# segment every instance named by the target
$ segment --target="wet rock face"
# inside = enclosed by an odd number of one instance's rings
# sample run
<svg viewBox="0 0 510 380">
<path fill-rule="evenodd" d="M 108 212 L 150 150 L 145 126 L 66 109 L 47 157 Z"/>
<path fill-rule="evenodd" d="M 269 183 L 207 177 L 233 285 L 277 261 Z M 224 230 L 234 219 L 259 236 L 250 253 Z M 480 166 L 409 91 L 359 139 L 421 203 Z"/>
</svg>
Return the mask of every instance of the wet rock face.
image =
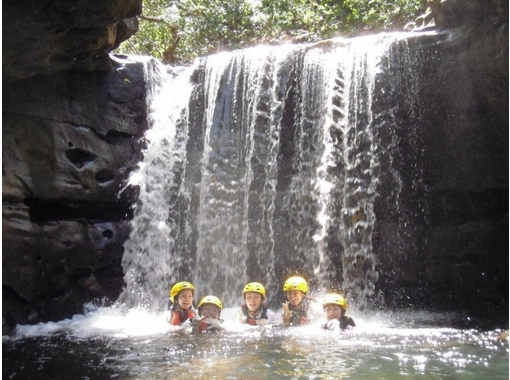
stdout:
<svg viewBox="0 0 510 380">
<path fill-rule="evenodd" d="M 485 23 L 496 24 L 499 22 L 507 23 L 508 19 L 508 1 L 500 0 L 427 0 L 426 4 L 427 8 L 423 14 L 416 18 L 415 22 L 411 23 L 405 28 L 414 27 L 414 30 L 425 30 L 461 28 L 468 29 L 472 27 L 477 27 Z"/>
<path fill-rule="evenodd" d="M 65 0 L 37 1 L 22 0 L 3 2 L 3 124 L 2 128 L 3 182 L 3 273 L 3 332 L 7 332 L 16 324 L 61 319 L 83 311 L 83 304 L 94 299 L 116 299 L 123 284 L 121 261 L 124 241 L 128 238 L 131 206 L 137 197 L 136 191 L 130 188 L 122 192 L 129 174 L 140 159 L 141 138 L 147 127 L 146 90 L 142 63 L 110 57 L 109 53 L 138 30 L 137 18 L 142 8 L 142 0 L 69 1 Z"/>
<path fill-rule="evenodd" d="M 382 167 L 391 165 L 399 175 L 400 182 L 395 180 L 395 173 L 385 173 L 381 179 L 379 200 L 375 204 L 377 234 L 373 242 L 373 248 L 379 259 L 380 276 L 378 286 L 384 294 L 386 307 L 407 308 L 419 307 L 441 311 L 459 311 L 478 318 L 499 319 L 508 325 L 508 1 L 505 12 L 499 11 L 504 4 L 498 1 L 452 1 L 440 2 L 443 12 L 439 18 L 440 28 L 449 32 L 440 44 L 429 44 L 423 37 L 404 46 L 396 47 L 387 80 L 415 87 L 414 99 L 409 99 L 408 93 L 388 90 L 383 98 L 376 99 L 374 108 L 385 127 L 393 125 L 394 135 L 383 137 L 387 145 L 395 147 L 391 157 L 382 162 Z M 399 49 L 407 49 L 418 59 L 413 64 L 418 74 L 417 78 L 406 77 L 404 68 L 397 63 Z"/>
<path fill-rule="evenodd" d="M 140 160 L 143 134 L 147 127 L 146 86 L 143 63 L 113 57 L 111 70 L 105 73 L 85 73 L 65 72 L 37 76 L 33 78 L 4 85 L 3 133 L 3 318 L 7 325 L 61 319 L 83 311 L 84 302 L 105 298 L 115 300 L 123 284 L 121 261 L 124 242 L 129 236 L 129 221 L 132 217 L 132 205 L 137 199 L 137 192 L 131 187 L 126 188 L 128 176 Z"/>
</svg>

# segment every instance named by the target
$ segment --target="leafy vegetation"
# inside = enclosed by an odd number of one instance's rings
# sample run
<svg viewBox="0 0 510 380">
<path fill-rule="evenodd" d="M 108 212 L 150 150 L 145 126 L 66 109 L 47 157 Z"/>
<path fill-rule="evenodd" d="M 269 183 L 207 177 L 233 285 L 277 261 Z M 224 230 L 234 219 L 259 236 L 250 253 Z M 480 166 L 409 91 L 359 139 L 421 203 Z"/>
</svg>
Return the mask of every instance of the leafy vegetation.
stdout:
<svg viewBox="0 0 510 380">
<path fill-rule="evenodd" d="M 116 52 L 155 56 L 167 63 L 186 63 L 197 57 L 214 53 L 223 50 L 229 50 L 246 47 L 261 43 L 275 44 L 290 40 L 311 42 L 336 36 L 350 37 L 370 33 L 401 30 L 407 22 L 412 21 L 425 10 L 426 0 L 224 0 L 144 0 L 144 8 L 139 20 L 139 31 L 119 47 Z"/>
</svg>

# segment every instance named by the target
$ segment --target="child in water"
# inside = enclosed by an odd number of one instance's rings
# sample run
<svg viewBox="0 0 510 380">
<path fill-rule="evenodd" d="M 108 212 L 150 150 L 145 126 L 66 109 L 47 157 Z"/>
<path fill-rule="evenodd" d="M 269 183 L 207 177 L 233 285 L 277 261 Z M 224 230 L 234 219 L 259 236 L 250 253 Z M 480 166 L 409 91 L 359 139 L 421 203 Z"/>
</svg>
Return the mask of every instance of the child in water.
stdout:
<svg viewBox="0 0 510 380">
<path fill-rule="evenodd" d="M 314 298 L 306 296 L 308 289 L 308 284 L 302 277 L 296 276 L 288 279 L 285 283 L 283 289 L 287 296 L 288 301 L 282 305 L 282 314 L 283 324 L 285 327 L 290 326 L 297 326 L 310 324 L 312 320 L 318 312 L 316 309 L 317 302 Z"/>
<path fill-rule="evenodd" d="M 338 294 L 327 294 L 324 300 L 323 306 L 325 317 L 318 321 L 321 328 L 328 330 L 339 331 L 355 327 L 355 323 L 353 319 L 345 315 L 347 308 L 346 301 L 344 297 Z"/>
<path fill-rule="evenodd" d="M 194 286 L 189 282 L 179 282 L 172 287 L 170 291 L 170 301 L 172 302 L 170 324 L 173 325 L 180 325 L 188 320 L 192 321 L 197 314 L 197 312 L 193 305 L 195 290 Z"/>
<path fill-rule="evenodd" d="M 244 303 L 238 310 L 238 321 L 241 323 L 245 323 L 251 325 L 260 325 L 273 324 L 277 322 L 276 314 L 267 307 L 264 303 L 266 296 L 266 292 L 264 286 L 257 282 L 251 282 L 244 287 L 243 292 Z"/>
<path fill-rule="evenodd" d="M 223 322 L 220 318 L 220 316 L 223 305 L 220 299 L 212 295 L 209 295 L 202 298 L 198 305 L 198 316 L 193 320 L 193 324 L 192 333 L 205 333 L 214 331 L 218 331 L 223 329 L 222 322 Z"/>
</svg>

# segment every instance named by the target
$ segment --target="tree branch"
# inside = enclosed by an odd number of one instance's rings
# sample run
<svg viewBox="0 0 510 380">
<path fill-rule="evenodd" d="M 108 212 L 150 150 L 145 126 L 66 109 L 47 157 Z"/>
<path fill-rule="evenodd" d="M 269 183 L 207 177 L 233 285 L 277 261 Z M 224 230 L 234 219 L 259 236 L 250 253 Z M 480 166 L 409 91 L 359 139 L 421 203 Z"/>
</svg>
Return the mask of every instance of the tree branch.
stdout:
<svg viewBox="0 0 510 380">
<path fill-rule="evenodd" d="M 154 18 L 146 16 L 141 15 L 139 16 L 138 16 L 141 20 L 158 23 L 161 23 L 167 25 L 169 29 L 174 30 L 175 30 L 178 28 L 174 25 L 173 25 L 162 19 Z"/>
</svg>

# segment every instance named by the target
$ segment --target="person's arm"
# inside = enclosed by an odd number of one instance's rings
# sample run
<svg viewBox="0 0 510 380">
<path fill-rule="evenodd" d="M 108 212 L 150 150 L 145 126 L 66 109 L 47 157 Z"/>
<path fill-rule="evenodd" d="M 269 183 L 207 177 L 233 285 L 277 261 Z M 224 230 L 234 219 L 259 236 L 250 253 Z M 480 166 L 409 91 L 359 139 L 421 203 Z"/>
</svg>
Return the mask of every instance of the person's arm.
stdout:
<svg viewBox="0 0 510 380">
<path fill-rule="evenodd" d="M 337 319 L 333 319 L 328 321 L 327 321 L 324 327 L 325 329 L 334 331 L 339 332 L 340 330 L 340 321 Z"/>
<path fill-rule="evenodd" d="M 289 310 L 289 306 L 288 302 L 286 302 L 282 304 L 282 321 L 284 326 L 288 326 L 290 325 L 290 321 L 292 314 L 293 313 Z"/>
<path fill-rule="evenodd" d="M 243 307 L 239 307 L 238 309 L 237 316 L 237 320 L 239 323 L 243 323 L 243 324 L 247 323 L 247 318 L 244 314 L 242 308 Z"/>
<path fill-rule="evenodd" d="M 200 323 L 202 322 L 202 318 L 197 316 L 198 317 L 193 318 L 192 323 L 192 333 L 195 334 L 200 333 Z"/>
<path fill-rule="evenodd" d="M 220 320 L 212 318 L 206 318 L 205 321 L 207 324 L 207 330 L 209 331 L 218 330 L 222 330 L 223 328 L 223 327 Z"/>
</svg>

